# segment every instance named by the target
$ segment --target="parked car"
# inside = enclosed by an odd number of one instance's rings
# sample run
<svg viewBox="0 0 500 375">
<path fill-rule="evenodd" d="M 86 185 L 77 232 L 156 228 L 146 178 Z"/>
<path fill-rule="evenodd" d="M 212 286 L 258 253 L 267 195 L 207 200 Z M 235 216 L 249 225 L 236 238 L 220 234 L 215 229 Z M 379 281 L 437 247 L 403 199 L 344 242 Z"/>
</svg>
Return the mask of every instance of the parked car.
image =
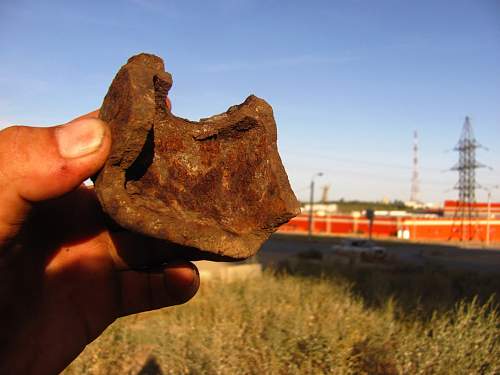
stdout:
<svg viewBox="0 0 500 375">
<path fill-rule="evenodd" d="M 372 241 L 364 239 L 350 238 L 344 240 L 339 244 L 332 245 L 331 248 L 335 255 L 348 257 L 351 260 L 351 264 L 357 261 L 370 262 L 377 262 L 385 260 L 387 256 L 387 253 L 386 249 L 376 244 Z"/>
</svg>

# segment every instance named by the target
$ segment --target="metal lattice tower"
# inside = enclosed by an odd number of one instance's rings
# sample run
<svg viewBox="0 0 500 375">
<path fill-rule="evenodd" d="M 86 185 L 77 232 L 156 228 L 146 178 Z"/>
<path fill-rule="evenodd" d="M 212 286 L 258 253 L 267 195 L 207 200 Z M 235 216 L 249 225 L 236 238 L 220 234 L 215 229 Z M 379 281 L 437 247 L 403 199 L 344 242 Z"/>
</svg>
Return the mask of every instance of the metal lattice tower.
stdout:
<svg viewBox="0 0 500 375">
<path fill-rule="evenodd" d="M 324 185 L 323 188 L 322 197 L 321 202 L 325 204 L 326 203 L 328 203 L 328 197 L 331 186 L 332 185 Z"/>
<path fill-rule="evenodd" d="M 476 239 L 480 239 L 479 227 L 477 221 L 478 214 L 475 206 L 476 200 L 476 189 L 480 187 L 476 181 L 476 169 L 480 168 L 485 166 L 476 160 L 476 149 L 483 147 L 477 141 L 474 136 L 470 118 L 467 116 L 465 120 L 460 138 L 454 150 L 459 152 L 459 161 L 450 169 L 459 173 L 459 179 L 454 188 L 459 191 L 459 195 L 456 209 L 454 216 L 450 239 L 455 237 L 462 241 Z"/>
<path fill-rule="evenodd" d="M 411 183 L 411 188 L 410 201 L 415 203 L 419 202 L 420 185 L 419 180 L 418 154 L 418 134 L 415 129 L 413 136 L 413 169 Z"/>
</svg>

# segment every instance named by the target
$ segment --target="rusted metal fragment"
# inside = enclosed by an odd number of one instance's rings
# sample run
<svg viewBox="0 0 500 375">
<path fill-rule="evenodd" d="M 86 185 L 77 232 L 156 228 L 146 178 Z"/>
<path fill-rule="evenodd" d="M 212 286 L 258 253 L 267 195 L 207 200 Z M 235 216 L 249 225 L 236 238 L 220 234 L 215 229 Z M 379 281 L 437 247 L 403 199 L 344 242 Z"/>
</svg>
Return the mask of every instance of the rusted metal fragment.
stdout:
<svg viewBox="0 0 500 375">
<path fill-rule="evenodd" d="M 165 72 L 162 59 L 153 55 L 141 54 L 131 58 L 120 70 L 111 85 L 100 110 L 100 117 L 110 125 L 112 136 L 112 149 L 106 164 L 97 176 L 95 188 L 104 211 L 123 228 L 148 236 L 167 241 L 178 249 L 179 245 L 202 252 L 192 257 L 212 259 L 214 255 L 240 259 L 254 255 L 266 239 L 281 225 L 299 213 L 299 205 L 291 189 L 278 153 L 276 127 L 271 107 L 263 100 L 252 95 L 241 104 L 232 107 L 225 113 L 195 122 L 174 116 L 166 106 L 165 101 L 172 84 L 171 74 Z"/>
</svg>

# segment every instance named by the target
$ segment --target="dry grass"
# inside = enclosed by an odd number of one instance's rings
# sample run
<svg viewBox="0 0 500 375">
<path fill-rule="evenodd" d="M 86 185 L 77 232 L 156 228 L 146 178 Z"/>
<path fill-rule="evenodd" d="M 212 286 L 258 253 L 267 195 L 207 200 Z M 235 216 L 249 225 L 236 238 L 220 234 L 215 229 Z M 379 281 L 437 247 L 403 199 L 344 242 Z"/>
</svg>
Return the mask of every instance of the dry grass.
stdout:
<svg viewBox="0 0 500 375">
<path fill-rule="evenodd" d="M 493 299 L 483 303 L 475 299 L 432 310 L 430 305 L 419 307 L 420 303 L 405 306 L 401 293 L 389 294 L 388 280 L 379 280 L 370 286 L 370 292 L 364 297 L 359 290 L 364 284 L 337 272 L 331 278 L 272 274 L 268 271 L 263 277 L 246 283 L 236 282 L 231 284 L 215 283 L 204 285 L 198 296 L 186 305 L 122 319 L 113 324 L 101 337 L 89 346 L 64 374 L 314 374 L 500 374 L 499 316 Z M 451 284 L 427 286 L 431 288 L 450 288 Z M 449 293 L 441 291 L 448 302 Z M 414 307 L 413 314 L 407 311 Z"/>
</svg>

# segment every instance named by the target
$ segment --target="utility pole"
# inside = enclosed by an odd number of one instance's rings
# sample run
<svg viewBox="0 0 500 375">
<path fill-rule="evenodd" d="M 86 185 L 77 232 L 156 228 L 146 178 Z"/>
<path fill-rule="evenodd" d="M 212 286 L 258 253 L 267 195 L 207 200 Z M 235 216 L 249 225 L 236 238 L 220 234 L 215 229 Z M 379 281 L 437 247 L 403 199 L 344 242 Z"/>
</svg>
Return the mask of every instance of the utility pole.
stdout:
<svg viewBox="0 0 500 375">
<path fill-rule="evenodd" d="M 487 211 L 487 216 L 486 235 L 486 245 L 488 246 L 490 243 L 490 226 L 491 208 L 491 192 L 492 191 L 488 190 L 488 194 Z"/>
<path fill-rule="evenodd" d="M 310 190 L 310 200 L 309 205 L 310 203 L 309 210 L 309 227 L 308 234 L 309 240 L 312 240 L 313 224 L 314 201 L 314 181 L 315 177 L 319 177 L 323 176 L 323 172 L 319 172 L 315 174 L 314 174 L 311 179 Z"/>
<path fill-rule="evenodd" d="M 475 192 L 477 187 L 475 170 L 485 166 L 476 160 L 476 149 L 483 147 L 475 139 L 473 131 L 468 115 L 465 119 L 460 138 L 454 150 L 459 152 L 459 160 L 457 164 L 450 169 L 459 172 L 459 179 L 454 188 L 459 191 L 459 197 L 454 215 L 452 227 L 449 239 L 457 238 L 461 241 L 472 240 L 478 235 L 477 214 L 477 210 L 475 206 L 476 200 Z"/>
<path fill-rule="evenodd" d="M 372 208 L 368 208 L 367 210 L 366 208 L 366 217 L 369 221 L 369 239 L 371 242 L 372 238 L 372 234 L 374 217 L 375 217 L 375 212 Z"/>
</svg>

